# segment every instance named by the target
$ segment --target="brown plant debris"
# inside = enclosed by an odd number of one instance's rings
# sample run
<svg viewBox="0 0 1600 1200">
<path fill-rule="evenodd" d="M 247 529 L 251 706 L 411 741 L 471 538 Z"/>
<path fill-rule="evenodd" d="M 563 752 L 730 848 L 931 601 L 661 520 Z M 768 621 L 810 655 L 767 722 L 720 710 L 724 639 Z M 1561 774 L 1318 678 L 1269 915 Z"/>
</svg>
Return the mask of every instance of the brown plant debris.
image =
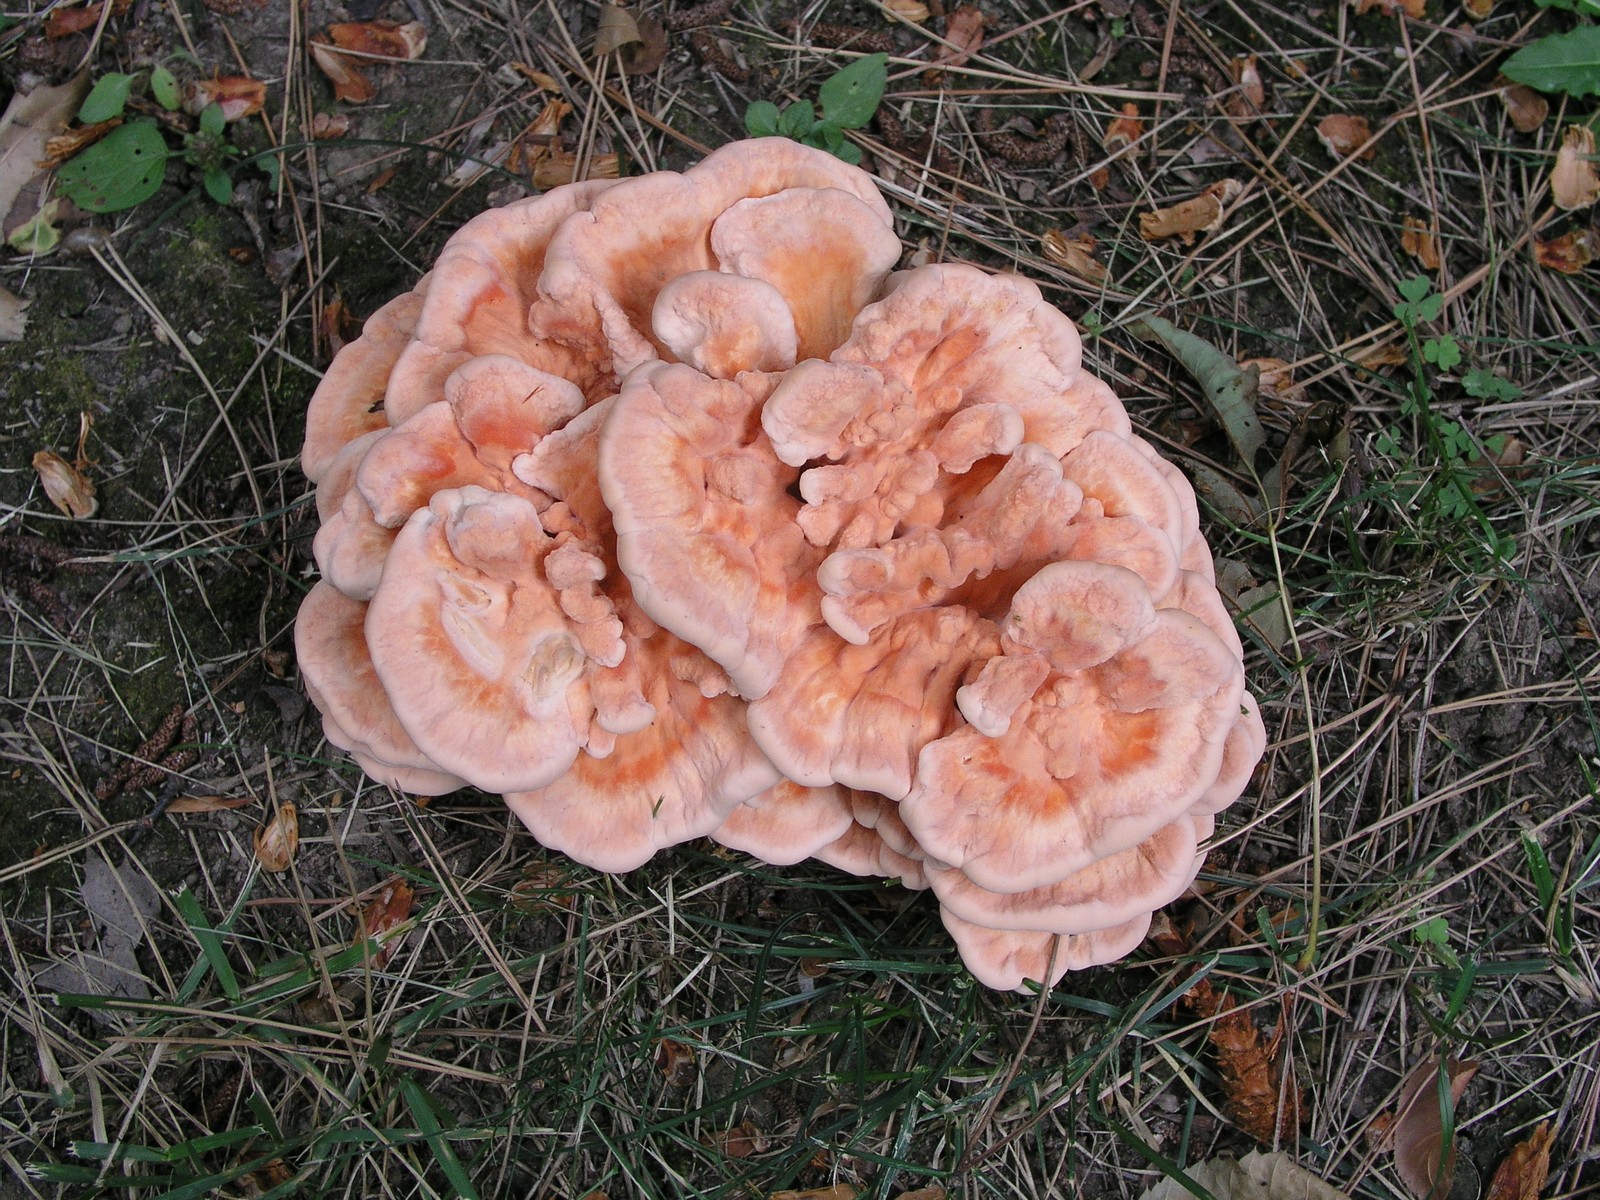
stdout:
<svg viewBox="0 0 1600 1200">
<path fill-rule="evenodd" d="M 1508 82 L 1500 88 L 1499 94 L 1513 128 L 1522 133 L 1530 133 L 1538 129 L 1548 116 L 1549 103 L 1540 93 L 1525 85 Z"/>
<path fill-rule="evenodd" d="M 382 887 L 378 895 L 363 911 L 357 939 L 369 946 L 369 955 L 374 967 L 380 968 L 387 964 L 393 952 L 392 942 L 398 929 L 410 919 L 415 892 L 404 880 L 396 880 Z"/>
<path fill-rule="evenodd" d="M 290 867 L 297 851 L 299 838 L 297 807 L 291 802 L 282 802 L 272 818 L 254 831 L 254 848 L 257 859 L 264 870 L 273 873 L 281 873 Z"/>
<path fill-rule="evenodd" d="M 0 534 L 0 587 L 13 591 L 30 602 L 51 626 L 65 633 L 71 625 L 70 616 L 63 602 L 47 581 L 57 568 L 85 574 L 91 568 L 86 564 L 73 562 L 74 552 L 39 537 L 21 534 Z"/>
<path fill-rule="evenodd" d="M 1365 144 L 1371 139 L 1371 129 L 1365 117 L 1347 114 L 1331 114 L 1320 121 L 1317 126 L 1317 137 L 1333 157 L 1341 160 L 1355 155 L 1364 160 L 1375 157 L 1377 147 Z"/>
<path fill-rule="evenodd" d="M 1408 215 L 1403 218 L 1401 244 L 1404 251 L 1413 256 L 1428 270 L 1437 270 L 1441 264 L 1439 242 L 1423 218 Z"/>
<path fill-rule="evenodd" d="M 1041 238 L 1041 251 L 1046 259 L 1074 275 L 1098 285 L 1108 282 L 1109 276 L 1105 266 L 1095 257 L 1096 241 L 1090 234 L 1071 236 L 1059 230 L 1047 230 Z"/>
<path fill-rule="evenodd" d="M 1600 239 L 1592 227 L 1569 232 L 1554 239 L 1535 239 L 1534 247 L 1536 261 L 1541 268 L 1569 275 L 1581 275 L 1595 259 Z"/>
<path fill-rule="evenodd" d="M 1387 16 L 1403 15 L 1415 20 L 1422 20 L 1426 14 L 1426 0 L 1354 0 L 1356 13 L 1358 16 L 1375 11 Z"/>
<path fill-rule="evenodd" d="M 896 47 L 892 32 L 854 25 L 829 23 L 807 24 L 792 18 L 780 22 L 781 30 L 792 39 L 823 48 L 849 49 L 870 53 L 892 53 Z"/>
<path fill-rule="evenodd" d="M 1402 1088 L 1391 1129 L 1396 1171 L 1416 1200 L 1436 1200 L 1449 1194 L 1456 1153 L 1454 1139 L 1446 1146 L 1438 1082 L 1441 1066 L 1440 1057 L 1432 1056 L 1419 1063 L 1407 1078 Z M 1478 1063 L 1447 1058 L 1442 1064 L 1447 1077 L 1452 1110 L 1456 1107 L 1478 1068 Z"/>
<path fill-rule="evenodd" d="M 1595 167 L 1596 140 L 1594 132 L 1585 125 L 1571 124 L 1566 128 L 1550 179 L 1552 202 L 1559 208 L 1570 211 L 1590 207 L 1600 198 L 1600 178 Z"/>
<path fill-rule="evenodd" d="M 663 1038 L 656 1041 L 654 1059 L 655 1065 L 669 1086 L 677 1088 L 686 1087 L 693 1082 L 697 1074 L 696 1054 L 692 1047 L 672 1039 Z"/>
<path fill-rule="evenodd" d="M 310 47 L 316 64 L 334 85 L 336 99 L 354 104 L 365 104 L 375 98 L 377 88 L 362 66 L 372 60 L 406 61 L 420 58 L 426 47 L 426 31 L 420 22 L 364 21 L 335 23 L 327 27 L 325 34 L 310 38 Z"/>
<path fill-rule="evenodd" d="M 983 46 L 986 17 L 982 10 L 974 5 L 960 5 L 946 17 L 943 35 L 946 45 L 942 46 L 930 69 L 923 74 L 927 82 L 936 82 L 944 77 L 944 69 L 965 65 Z"/>
<path fill-rule="evenodd" d="M 998 128 L 998 118 L 992 107 L 978 110 L 975 124 L 979 132 L 985 134 L 983 145 L 1009 162 L 1019 165 L 1037 166 L 1050 163 L 1064 152 L 1069 141 L 1074 141 L 1075 126 L 1070 114 L 1063 112 L 1054 114 L 1047 119 L 1039 136 L 1030 139 L 1018 133 Z"/>
<path fill-rule="evenodd" d="M 1184 1003 L 1203 1018 L 1212 1019 L 1206 1033 L 1216 1053 L 1225 1099 L 1225 1112 L 1242 1130 L 1263 1143 L 1293 1139 L 1300 1125 L 1304 1096 L 1299 1084 L 1284 1072 L 1281 1052 L 1287 1025 L 1287 1012 L 1271 1041 L 1265 1043 L 1249 1011 L 1240 1008 L 1230 995 L 1218 991 L 1204 978 L 1184 996 Z"/>
<path fill-rule="evenodd" d="M 666 28 L 672 31 L 683 31 L 719 22 L 727 16 L 734 6 L 735 0 L 705 0 L 705 2 L 686 8 L 678 9 L 662 18 Z"/>
<path fill-rule="evenodd" d="M 198 720 L 193 714 L 186 713 L 184 703 L 178 702 L 169 710 L 152 734 L 127 758 L 97 784 L 94 793 L 96 800 L 103 803 L 123 792 L 161 785 L 173 776 L 192 767 L 198 760 Z M 174 744 L 187 743 L 174 751 Z"/>
<path fill-rule="evenodd" d="M 1185 245 L 1193 245 L 1196 234 L 1214 230 L 1220 226 L 1226 205 L 1239 196 L 1243 186 L 1235 179 L 1223 179 L 1209 186 L 1198 196 L 1170 207 L 1140 214 L 1140 236 L 1148 242 L 1178 236 Z"/>
<path fill-rule="evenodd" d="M 710 69 L 736 82 L 744 82 L 752 77 L 752 70 L 734 58 L 715 35 L 706 29 L 696 29 L 689 34 L 689 45 L 700 61 Z"/>
<path fill-rule="evenodd" d="M 1527 1139 L 1515 1146 L 1497 1168 L 1485 1200 L 1537 1200 L 1544 1187 L 1548 1175 L 1554 1131 L 1549 1120 L 1540 1124 Z"/>
</svg>

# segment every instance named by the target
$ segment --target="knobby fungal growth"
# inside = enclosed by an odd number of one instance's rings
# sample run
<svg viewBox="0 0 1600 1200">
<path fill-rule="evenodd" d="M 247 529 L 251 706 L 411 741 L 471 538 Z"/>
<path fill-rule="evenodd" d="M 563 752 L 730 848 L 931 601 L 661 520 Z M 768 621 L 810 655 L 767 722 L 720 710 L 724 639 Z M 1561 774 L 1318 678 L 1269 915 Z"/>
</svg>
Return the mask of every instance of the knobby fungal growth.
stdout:
<svg viewBox="0 0 1600 1200">
<path fill-rule="evenodd" d="M 629 871 L 663 847 L 704 835 L 777 864 L 814 856 L 847 871 L 932 889 L 965 963 L 984 984 L 1007 989 L 1120 957 L 1142 940 L 1152 913 L 1193 881 L 1217 812 L 1239 796 L 1266 742 L 1187 481 L 1136 434 L 1113 391 L 1081 367 L 1078 331 L 1025 280 L 947 264 L 893 273 L 902 248 L 871 177 L 826 154 L 774 137 L 730 145 L 687 171 L 567 186 L 469 221 L 414 290 L 382 307 L 334 362 L 311 404 L 302 464 L 318 489 L 317 582 L 296 621 L 298 660 L 328 737 L 380 782 L 423 795 L 473 786 L 498 793 L 541 842 L 601 871 Z"/>
</svg>

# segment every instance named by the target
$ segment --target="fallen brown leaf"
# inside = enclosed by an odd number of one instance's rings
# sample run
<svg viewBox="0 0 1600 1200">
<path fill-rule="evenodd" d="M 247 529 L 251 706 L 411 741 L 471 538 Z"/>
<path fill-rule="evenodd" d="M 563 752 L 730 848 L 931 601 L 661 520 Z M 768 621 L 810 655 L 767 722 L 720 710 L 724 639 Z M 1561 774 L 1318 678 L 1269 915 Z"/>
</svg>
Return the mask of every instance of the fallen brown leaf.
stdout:
<svg viewBox="0 0 1600 1200">
<path fill-rule="evenodd" d="M 19 196 L 41 172 L 39 162 L 47 157 L 49 141 L 66 129 L 78 110 L 89 87 L 88 73 L 84 71 L 65 84 L 55 87 L 41 85 L 25 95 L 20 92 L 14 94 L 0 118 L 0 225 L 11 227 L 33 217 L 39 204 L 19 205 Z"/>
<path fill-rule="evenodd" d="M 1439 1057 L 1430 1057 L 1415 1066 L 1402 1087 L 1393 1128 L 1393 1148 L 1396 1171 L 1416 1200 L 1435 1200 L 1448 1194 L 1454 1167 L 1455 1145 L 1445 1146 L 1440 1099 L 1437 1086 L 1440 1064 Z M 1456 1107 L 1479 1066 L 1474 1062 L 1446 1059 L 1444 1064 L 1447 1075 L 1452 1107 Z"/>
<path fill-rule="evenodd" d="M 73 519 L 83 519 L 93 516 L 99 507 L 94 486 L 81 469 L 51 450 L 40 450 L 33 456 L 32 464 L 49 499 L 64 514 Z"/>
<path fill-rule="evenodd" d="M 855 1188 L 842 1182 L 824 1187 L 793 1190 L 783 1190 L 767 1194 L 766 1200 L 856 1200 L 858 1193 Z"/>
<path fill-rule="evenodd" d="M 250 797 L 229 797 L 211 795 L 207 796 L 180 796 L 171 801 L 164 810 L 169 814 L 198 814 L 239 809 L 254 803 Z"/>
<path fill-rule="evenodd" d="M 1371 137 L 1371 130 L 1365 117 L 1347 114 L 1331 114 L 1320 121 L 1317 127 L 1317 134 L 1321 142 L 1335 158 L 1343 159 L 1359 152 L 1359 157 L 1365 160 L 1376 156 L 1376 146 L 1368 146 L 1361 149 Z"/>
<path fill-rule="evenodd" d="M 1044 257 L 1072 274 L 1096 284 L 1105 284 L 1109 278 L 1107 270 L 1094 256 L 1096 245 L 1095 238 L 1085 234 L 1071 239 L 1060 230 L 1048 230 L 1042 236 L 1041 247 Z"/>
<path fill-rule="evenodd" d="M 123 119 L 119 117 L 102 122 L 71 128 L 50 138 L 45 145 L 45 153 L 38 166 L 45 169 L 54 169 L 123 124 Z"/>
<path fill-rule="evenodd" d="M 421 56 L 426 46 L 426 30 L 419 22 L 400 24 L 390 21 L 340 22 L 327 27 L 326 35 L 310 38 L 311 53 L 318 66 L 334 85 L 336 99 L 355 104 L 367 103 L 376 96 L 376 87 L 359 64 L 364 60 L 413 60 Z"/>
<path fill-rule="evenodd" d="M 1132 102 L 1122 104 L 1121 115 L 1113 119 L 1108 126 L 1103 142 L 1104 149 L 1115 156 L 1122 153 L 1142 136 L 1144 127 L 1137 105 Z"/>
<path fill-rule="evenodd" d="M 1258 59 L 1256 55 L 1235 56 L 1230 63 L 1230 73 L 1238 89 L 1228 100 L 1227 111 L 1233 117 L 1246 120 L 1252 120 L 1260 116 L 1265 102 L 1265 91 L 1258 67 Z"/>
<path fill-rule="evenodd" d="M 1538 266 L 1568 275 L 1579 275 L 1595 260 L 1597 236 L 1594 229 L 1584 229 L 1570 232 L 1553 239 L 1535 239 L 1535 256 Z"/>
<path fill-rule="evenodd" d="M 43 25 L 46 39 L 55 40 L 95 28 L 100 20 L 104 5 L 99 3 L 74 8 L 60 7 L 53 9 Z M 111 6 L 113 15 L 121 15 L 126 12 L 131 0 L 115 0 Z"/>
<path fill-rule="evenodd" d="M 1237 364 L 1243 371 L 1255 366 L 1258 372 L 1258 386 L 1261 393 L 1288 399 L 1302 397 L 1305 388 L 1293 379 L 1291 364 L 1282 359 L 1274 357 L 1241 358 Z M 1300 914 L 1291 909 L 1275 916 L 1274 920 L 1287 922 Z"/>
<path fill-rule="evenodd" d="M 1539 128 L 1547 118 L 1549 106 L 1544 96 L 1524 84 L 1507 83 L 1500 88 L 1499 94 L 1513 128 L 1522 133 L 1529 133 Z"/>
<path fill-rule="evenodd" d="M 1597 174 L 1594 160 L 1596 145 L 1595 133 L 1585 125 L 1573 124 L 1567 127 L 1550 178 L 1552 202 L 1558 207 L 1569 211 L 1589 207 L 1600 198 L 1600 178 Z"/>
<path fill-rule="evenodd" d="M 981 9 L 971 4 L 958 7 L 947 16 L 943 37 L 947 45 L 942 47 L 932 66 L 923 76 L 932 83 L 942 76 L 944 68 L 961 66 L 971 59 L 982 46 L 986 18 Z"/>
<path fill-rule="evenodd" d="M 624 47 L 619 57 L 624 73 L 634 76 L 649 74 L 657 70 L 665 59 L 668 48 L 668 40 L 665 27 L 656 16 L 647 14 L 636 18 L 639 40 Z"/>
<path fill-rule="evenodd" d="M 769 1144 L 765 1135 L 749 1121 L 744 1121 L 730 1129 L 709 1132 L 702 1140 L 725 1157 L 732 1159 L 743 1159 L 765 1151 Z"/>
<path fill-rule="evenodd" d="M 597 58 L 617 52 L 625 46 L 643 40 L 634 14 L 626 7 L 615 4 L 603 4 L 600 10 L 593 52 Z"/>
<path fill-rule="evenodd" d="M 291 802 L 282 802 L 274 816 L 265 824 L 257 828 L 254 834 L 254 845 L 256 856 L 263 869 L 272 873 L 279 873 L 288 869 L 297 852 L 299 832 L 296 806 Z"/>
<path fill-rule="evenodd" d="M 1145 241 L 1154 241 L 1176 236 L 1181 238 L 1185 245 L 1192 245 L 1196 234 L 1213 230 L 1220 226 L 1224 209 L 1243 189 L 1237 180 L 1225 179 L 1211 185 L 1198 196 L 1168 208 L 1155 210 L 1140 215 L 1140 232 Z"/>
<path fill-rule="evenodd" d="M 686 1087 L 694 1081 L 697 1073 L 695 1052 L 693 1048 L 675 1040 L 663 1038 L 656 1042 L 654 1060 L 657 1068 L 671 1087 Z"/>
<path fill-rule="evenodd" d="M 1415 20 L 1422 20 L 1426 14 L 1426 0 L 1355 0 L 1356 15 L 1363 15 L 1371 11 L 1376 10 L 1385 15 L 1396 15 L 1403 14 Z"/>
<path fill-rule="evenodd" d="M 192 115 L 198 116 L 208 105 L 215 103 L 220 107 L 225 123 L 232 123 L 260 112 L 264 107 L 267 91 L 266 82 L 241 76 L 226 76 L 205 80 L 196 80 L 187 89 L 184 108 Z"/>
<path fill-rule="evenodd" d="M 931 12 L 928 6 L 920 0 L 884 0 L 883 8 L 891 16 L 908 23 L 919 24 L 927 20 Z"/>
<path fill-rule="evenodd" d="M 614 153 L 597 153 L 589 156 L 588 169 L 579 175 L 577 156 L 571 152 L 552 147 L 533 161 L 531 172 L 532 182 L 537 189 L 544 190 L 577 180 L 618 178 L 620 170 L 619 156 Z"/>
<path fill-rule="evenodd" d="M 1406 350 L 1397 343 L 1391 342 L 1357 351 L 1350 356 L 1357 365 L 1369 370 L 1376 370 L 1382 367 L 1404 365 L 1410 361 Z"/>
<path fill-rule="evenodd" d="M 1403 251 L 1417 258 L 1426 269 L 1435 270 L 1440 267 L 1441 261 L 1438 240 L 1431 231 L 1426 221 L 1421 218 L 1408 215 L 1403 218 L 1403 224 L 1401 242 Z"/>
<path fill-rule="evenodd" d="M 392 953 L 391 941 L 397 929 L 409 920 L 414 900 L 414 890 L 404 881 L 398 880 L 383 887 L 376 898 L 363 911 L 357 938 L 375 948 L 371 953 L 373 964 L 379 968 L 386 964 Z"/>
</svg>

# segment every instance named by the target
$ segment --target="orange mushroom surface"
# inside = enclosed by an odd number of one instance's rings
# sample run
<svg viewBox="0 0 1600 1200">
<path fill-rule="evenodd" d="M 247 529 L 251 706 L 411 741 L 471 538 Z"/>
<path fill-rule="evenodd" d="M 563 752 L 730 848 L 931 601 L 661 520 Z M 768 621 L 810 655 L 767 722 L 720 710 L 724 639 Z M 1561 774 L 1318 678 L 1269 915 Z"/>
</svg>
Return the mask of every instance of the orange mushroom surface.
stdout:
<svg viewBox="0 0 1600 1200">
<path fill-rule="evenodd" d="M 964 962 L 989 987 L 1024 989 L 1129 953 L 1158 909 L 1193 882 L 1218 813 L 1242 793 L 1267 743 L 1260 709 L 1245 689 L 1242 645 L 1218 593 L 1193 491 L 1183 475 L 1137 435 L 1114 392 L 1084 368 L 1078 331 L 1028 280 L 946 263 L 893 273 L 902 247 L 872 177 L 820 151 L 772 137 L 727 146 L 685 171 L 562 187 L 468 221 L 417 288 L 380 309 L 330 367 L 309 409 L 302 465 L 317 487 L 316 583 L 297 618 L 296 651 L 326 736 L 383 785 L 431 795 L 467 785 L 498 793 L 539 841 L 601 871 L 630 871 L 665 847 L 704 836 L 781 866 L 807 857 L 932 893 Z"/>
</svg>

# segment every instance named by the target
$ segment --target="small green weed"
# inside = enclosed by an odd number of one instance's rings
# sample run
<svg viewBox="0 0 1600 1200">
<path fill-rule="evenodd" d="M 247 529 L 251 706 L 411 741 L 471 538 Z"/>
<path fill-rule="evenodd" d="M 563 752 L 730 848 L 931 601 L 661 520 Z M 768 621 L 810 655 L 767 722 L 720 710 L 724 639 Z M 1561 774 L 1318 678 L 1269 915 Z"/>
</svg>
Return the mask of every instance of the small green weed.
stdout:
<svg viewBox="0 0 1600 1200">
<path fill-rule="evenodd" d="M 64 195 L 80 207 L 93 212 L 113 212 L 132 208 L 153 196 L 164 182 L 169 162 L 177 157 L 200 172 L 206 193 L 219 204 L 231 203 L 233 187 L 227 167 L 240 153 L 226 140 L 222 109 L 213 102 L 200 113 L 197 131 L 183 136 L 181 152 L 172 149 L 159 121 L 145 117 L 128 120 L 59 168 L 56 178 Z M 140 77 L 110 72 L 97 81 L 81 107 L 77 118 L 87 126 L 123 117 Z M 164 67 L 156 67 L 144 82 L 156 104 L 169 113 L 180 107 L 181 94 L 175 77 Z"/>
<path fill-rule="evenodd" d="M 1506 561 L 1514 552 L 1516 543 L 1493 527 L 1473 491 L 1474 465 L 1501 451 L 1505 438 L 1492 439 L 1482 444 L 1457 421 L 1448 419 L 1435 412 L 1435 391 L 1429 381 L 1430 369 L 1448 373 L 1464 360 L 1459 342 L 1448 333 L 1424 337 L 1419 327 L 1440 317 L 1444 301 L 1425 276 L 1399 282 L 1400 299 L 1392 310 L 1407 332 L 1414 375 L 1400 404 L 1400 416 L 1411 424 L 1409 430 L 1398 424 L 1380 433 L 1374 445 L 1378 452 L 1403 464 L 1393 480 L 1401 504 L 1416 513 L 1423 528 L 1438 532 L 1453 526 L 1477 530 L 1477 546 L 1469 556 L 1475 560 Z M 1460 383 L 1468 395 L 1481 398 L 1511 399 L 1520 393 L 1515 386 L 1480 368 L 1468 371 Z"/>
<path fill-rule="evenodd" d="M 840 70 L 823 83 L 819 91 L 821 116 L 809 101 L 795 101 L 780 109 L 770 101 L 756 101 L 748 107 L 744 120 L 747 131 L 754 137 L 783 136 L 829 152 L 848 163 L 857 164 L 861 159 L 861 149 L 845 140 L 844 130 L 864 127 L 876 112 L 887 83 L 887 55 L 880 53 L 862 58 Z"/>
<path fill-rule="evenodd" d="M 1518 50 L 1501 68 L 1508 78 L 1542 91 L 1566 93 L 1577 98 L 1600 92 L 1600 26 L 1584 24 L 1565 32 L 1548 35 Z M 1600 17 L 1600 0 L 1535 0 L 1540 7 L 1562 9 L 1590 17 Z"/>
</svg>

